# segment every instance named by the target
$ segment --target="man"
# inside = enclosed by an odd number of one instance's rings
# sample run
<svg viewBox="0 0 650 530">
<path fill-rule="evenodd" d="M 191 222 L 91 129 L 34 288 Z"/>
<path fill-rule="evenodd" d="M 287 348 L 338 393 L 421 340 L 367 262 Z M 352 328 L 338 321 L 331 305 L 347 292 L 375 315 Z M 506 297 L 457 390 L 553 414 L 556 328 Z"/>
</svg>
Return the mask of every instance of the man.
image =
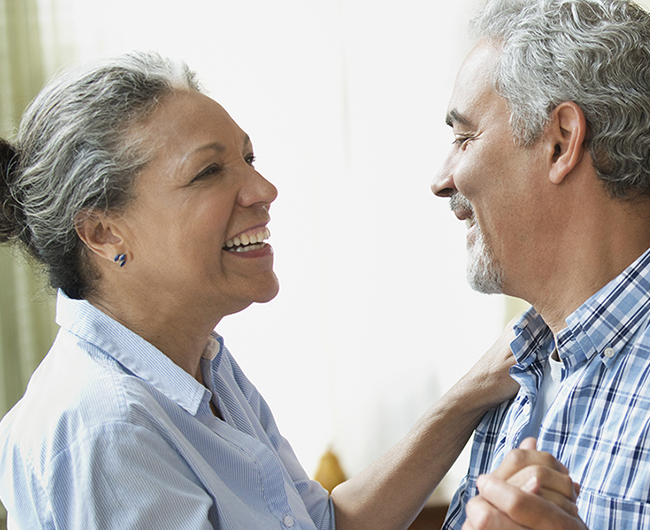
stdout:
<svg viewBox="0 0 650 530">
<path fill-rule="evenodd" d="M 437 196 L 448 197 L 456 217 L 467 222 L 468 278 L 474 288 L 485 293 L 504 293 L 527 300 L 533 305 L 516 326 L 517 337 L 511 345 L 519 363 L 510 371 L 522 386 L 517 398 L 488 413 L 476 431 L 468 474 L 454 498 L 444 528 L 462 529 L 575 528 L 650 528 L 650 156 L 650 15 L 626 0 L 489 0 L 474 25 L 479 41 L 460 68 L 446 118 L 456 140 L 431 188 Z M 581 488 L 578 498 L 565 470 Z"/>
</svg>

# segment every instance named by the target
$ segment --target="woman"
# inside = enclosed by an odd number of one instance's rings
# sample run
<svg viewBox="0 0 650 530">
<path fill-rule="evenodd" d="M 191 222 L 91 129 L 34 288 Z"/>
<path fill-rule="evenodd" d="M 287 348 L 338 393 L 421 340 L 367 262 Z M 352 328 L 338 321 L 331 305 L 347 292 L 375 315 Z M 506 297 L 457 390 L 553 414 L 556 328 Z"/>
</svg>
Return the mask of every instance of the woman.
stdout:
<svg viewBox="0 0 650 530">
<path fill-rule="evenodd" d="M 51 350 L 34 374 L 24 397 L 0 424 L 0 495 L 12 519 L 23 529 L 157 528 L 192 529 L 225 528 L 335 528 L 404 528 L 410 523 L 459 453 L 484 411 L 514 394 L 516 387 L 506 373 L 512 361 L 505 339 L 494 346 L 481 362 L 425 415 L 404 440 L 362 474 L 336 488 L 331 497 L 305 474 L 286 440 L 281 437 L 267 405 L 241 371 L 214 329 L 223 316 L 272 299 L 278 291 L 267 224 L 276 189 L 255 170 L 251 141 L 220 105 L 201 93 L 192 72 L 152 54 L 132 54 L 66 75 L 45 88 L 24 114 L 14 146 L 2 143 L 2 240 L 19 243 L 47 269 L 53 288 L 58 289 L 57 322 L 62 328 Z"/>
</svg>

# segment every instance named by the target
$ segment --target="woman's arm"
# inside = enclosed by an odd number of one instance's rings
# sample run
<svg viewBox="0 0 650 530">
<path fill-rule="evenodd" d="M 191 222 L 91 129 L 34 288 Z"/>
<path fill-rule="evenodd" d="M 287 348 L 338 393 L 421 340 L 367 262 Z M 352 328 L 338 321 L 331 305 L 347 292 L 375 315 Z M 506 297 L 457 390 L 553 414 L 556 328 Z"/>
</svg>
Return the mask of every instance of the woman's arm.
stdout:
<svg viewBox="0 0 650 530">
<path fill-rule="evenodd" d="M 358 475 L 335 488 L 332 494 L 335 512 L 337 530 L 364 529 L 380 530 L 389 529 L 393 530 L 407 528 L 420 511 L 435 488 L 459 455 L 475 428 L 486 411 L 514 395 L 519 387 L 509 376 L 508 369 L 515 361 L 508 346 L 515 335 L 509 325 L 505 332 L 467 374 L 430 408 L 401 441 Z"/>
</svg>

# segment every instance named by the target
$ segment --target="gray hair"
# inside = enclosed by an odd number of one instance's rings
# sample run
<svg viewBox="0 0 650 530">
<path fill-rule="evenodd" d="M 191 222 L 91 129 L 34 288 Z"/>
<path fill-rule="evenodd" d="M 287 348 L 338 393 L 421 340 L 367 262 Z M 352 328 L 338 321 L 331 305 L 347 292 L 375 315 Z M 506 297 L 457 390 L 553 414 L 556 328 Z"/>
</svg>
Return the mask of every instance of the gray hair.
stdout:
<svg viewBox="0 0 650 530">
<path fill-rule="evenodd" d="M 586 141 L 596 170 L 612 197 L 624 198 L 650 194 L 650 15 L 629 0 L 489 0 L 472 25 L 476 38 L 492 40 L 502 45 L 502 56 L 494 74 L 493 82 L 494 90 L 505 99 L 511 111 L 511 124 L 516 141 L 522 145 L 531 145 L 539 138 L 554 108 L 564 101 L 573 101 L 583 110 L 588 128 Z"/>
<path fill-rule="evenodd" d="M 135 177 L 148 161 L 148 152 L 129 132 L 130 128 L 148 116 L 160 100 L 178 90 L 201 90 L 195 76 L 184 63 L 176 63 L 153 53 L 132 53 L 72 71 L 53 81 L 42 90 L 23 115 L 14 146 L 3 140 L 0 155 L 0 205 L 0 241 L 21 241 L 32 256 L 44 265 L 54 288 L 60 288 L 71 298 L 83 298 L 90 292 L 97 277 L 87 258 L 86 249 L 74 229 L 80 215 L 91 210 L 120 211 L 132 200 Z"/>
</svg>

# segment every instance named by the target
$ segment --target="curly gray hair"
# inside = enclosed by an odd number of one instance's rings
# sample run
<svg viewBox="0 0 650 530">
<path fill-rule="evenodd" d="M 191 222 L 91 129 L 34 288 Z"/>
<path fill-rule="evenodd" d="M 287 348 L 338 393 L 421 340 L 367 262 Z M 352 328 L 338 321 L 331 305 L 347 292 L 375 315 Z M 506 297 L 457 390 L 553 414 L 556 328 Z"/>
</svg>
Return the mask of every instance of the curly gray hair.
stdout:
<svg viewBox="0 0 650 530">
<path fill-rule="evenodd" d="M 493 78 L 493 89 L 507 101 L 511 112 L 511 123 L 515 138 L 521 145 L 530 145 L 540 136 L 553 109 L 563 101 L 573 101 L 583 110 L 588 128 L 586 142 L 598 174 L 613 197 L 624 198 L 650 194 L 650 15 L 631 1 L 625 0 L 489 0 L 472 25 L 476 38 L 496 41 L 502 45 L 502 56 Z"/>
<path fill-rule="evenodd" d="M 21 241 L 30 254 L 46 267 L 52 286 L 63 290 L 71 298 L 83 298 L 90 292 L 97 277 L 87 258 L 85 247 L 77 235 L 75 225 L 81 213 L 95 209 L 118 211 L 124 208 L 132 198 L 135 177 L 148 161 L 148 152 L 129 132 L 130 128 L 150 114 L 161 99 L 177 90 L 201 90 L 195 76 L 184 63 L 175 63 L 154 53 L 132 53 L 116 58 L 102 61 L 68 73 L 54 80 L 42 90 L 23 115 L 14 145 L 3 140 L 0 152 L 0 241 Z"/>
</svg>

